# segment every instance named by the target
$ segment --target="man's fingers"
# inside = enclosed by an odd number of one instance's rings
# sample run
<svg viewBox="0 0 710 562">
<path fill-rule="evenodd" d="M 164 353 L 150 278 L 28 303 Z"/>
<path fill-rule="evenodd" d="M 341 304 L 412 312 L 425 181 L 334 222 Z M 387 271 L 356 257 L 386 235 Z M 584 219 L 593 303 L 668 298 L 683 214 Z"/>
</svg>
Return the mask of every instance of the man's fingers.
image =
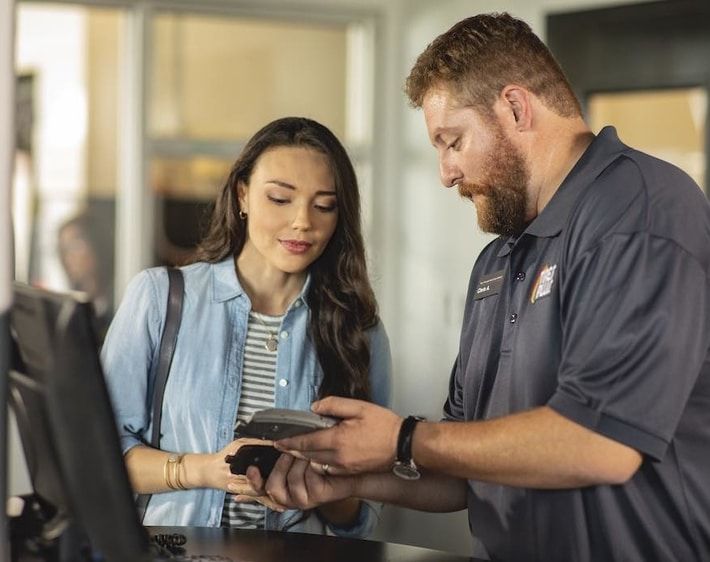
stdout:
<svg viewBox="0 0 710 562">
<path fill-rule="evenodd" d="M 246 473 L 246 477 L 249 483 L 254 490 L 258 492 L 263 494 L 264 486 L 265 482 L 259 470 L 256 466 L 248 466 Z"/>
<path fill-rule="evenodd" d="M 295 501 L 299 507 L 304 508 L 308 502 L 308 491 L 305 485 L 304 475 L 309 463 L 307 461 L 297 460 L 292 466 L 287 477 L 288 488 L 291 499 Z"/>
<path fill-rule="evenodd" d="M 291 505 L 286 479 L 289 471 L 292 465 L 296 460 L 292 456 L 283 454 L 279 457 L 265 485 L 265 490 L 270 498 L 282 505 Z"/>
<path fill-rule="evenodd" d="M 326 476 L 340 476 L 349 475 L 349 472 L 342 468 L 325 463 L 321 463 L 313 461 L 310 464 L 311 469 L 321 475 Z"/>
<path fill-rule="evenodd" d="M 312 411 L 320 415 L 330 416 L 344 419 L 356 417 L 360 417 L 362 413 L 365 402 L 354 399 L 331 396 L 320 400 L 313 403 L 311 407 Z"/>
<path fill-rule="evenodd" d="M 283 452 L 287 452 L 292 455 L 307 461 L 318 452 L 326 451 L 333 448 L 334 436 L 338 426 L 332 428 L 326 429 L 282 439 L 274 443 L 275 448 Z"/>
<path fill-rule="evenodd" d="M 307 461 L 311 459 L 308 457 L 299 451 L 295 450 L 287 450 L 276 447 L 278 449 L 284 453 L 298 459 Z"/>
<path fill-rule="evenodd" d="M 289 454 L 304 460 L 309 460 L 312 453 L 332 449 L 332 444 L 333 440 L 332 433 L 337 428 L 325 429 L 301 435 L 297 435 L 276 441 L 274 445 L 278 450 Z"/>
</svg>

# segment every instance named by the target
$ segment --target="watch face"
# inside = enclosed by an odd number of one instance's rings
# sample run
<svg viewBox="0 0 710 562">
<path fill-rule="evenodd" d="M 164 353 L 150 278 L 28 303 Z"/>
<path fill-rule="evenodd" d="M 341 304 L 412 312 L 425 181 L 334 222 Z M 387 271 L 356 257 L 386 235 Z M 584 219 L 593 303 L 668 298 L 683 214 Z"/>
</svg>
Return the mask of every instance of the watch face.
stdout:
<svg viewBox="0 0 710 562">
<path fill-rule="evenodd" d="M 393 473 L 397 476 L 403 479 L 408 480 L 416 480 L 420 478 L 420 473 L 416 467 L 412 464 L 405 464 L 398 461 L 393 467 Z"/>
</svg>

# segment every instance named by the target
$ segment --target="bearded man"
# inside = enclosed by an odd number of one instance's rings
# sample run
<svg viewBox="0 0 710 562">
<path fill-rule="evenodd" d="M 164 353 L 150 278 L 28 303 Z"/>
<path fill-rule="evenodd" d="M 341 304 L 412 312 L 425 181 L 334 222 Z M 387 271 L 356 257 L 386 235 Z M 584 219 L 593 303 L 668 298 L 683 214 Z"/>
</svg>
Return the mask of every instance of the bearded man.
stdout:
<svg viewBox="0 0 710 562">
<path fill-rule="evenodd" d="M 284 452 L 265 487 L 277 502 L 302 509 L 350 495 L 431 511 L 468 509 L 471 529 L 494 561 L 686 561 L 710 559 L 710 236 L 710 207 L 702 191 L 678 168 L 625 146 L 610 126 L 595 136 L 586 124 L 572 89 L 550 52 L 525 23 L 504 13 L 466 18 L 434 40 L 417 59 L 405 86 L 413 106 L 422 108 L 430 140 L 438 154 L 442 182 L 474 203 L 481 229 L 500 235 L 479 255 L 471 274 L 458 356 L 452 371 L 443 422 L 424 421 L 361 402 L 333 397 L 314 403 L 314 412 L 343 418 L 335 428 L 281 441 L 276 445 Z M 250 471 L 255 487 L 265 485 Z"/>
</svg>

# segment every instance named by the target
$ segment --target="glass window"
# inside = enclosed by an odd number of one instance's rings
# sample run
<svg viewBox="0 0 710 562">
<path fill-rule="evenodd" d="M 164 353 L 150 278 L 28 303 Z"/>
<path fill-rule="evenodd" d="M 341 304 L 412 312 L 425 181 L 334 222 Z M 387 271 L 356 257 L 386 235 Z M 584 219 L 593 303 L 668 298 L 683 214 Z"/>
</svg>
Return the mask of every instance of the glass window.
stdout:
<svg viewBox="0 0 710 562">
<path fill-rule="evenodd" d="M 247 18 L 230 18 L 185 14 L 163 13 L 155 17 L 153 28 L 154 47 L 150 85 L 149 126 L 151 161 L 149 166 L 151 187 L 156 196 L 156 263 L 170 263 L 184 259 L 200 236 L 206 210 L 227 177 L 231 164 L 248 138 L 269 121 L 283 116 L 296 115 L 311 117 L 329 127 L 347 147 L 349 140 L 346 124 L 348 55 L 348 26 L 344 24 L 318 24 Z"/>
<path fill-rule="evenodd" d="M 590 124 L 595 132 L 605 125 L 615 125 L 622 141 L 633 147 L 675 164 L 689 174 L 705 190 L 705 130 L 707 103 L 707 91 L 702 88 L 604 93 L 594 94 L 589 101 Z"/>
<path fill-rule="evenodd" d="M 115 199 L 117 188 L 117 110 L 122 12 L 108 9 L 21 3 L 17 8 L 17 42 L 16 49 L 18 138 L 13 195 L 13 212 L 17 279 L 52 289 L 84 291 L 93 299 L 102 334 L 113 312 L 114 232 Z"/>
<path fill-rule="evenodd" d="M 60 3 L 22 3 L 17 6 L 18 147 L 13 193 L 16 279 L 58 290 L 83 290 L 93 299 L 104 329 L 127 280 L 145 266 L 186 261 L 201 235 L 211 204 L 246 140 L 267 122 L 287 114 L 312 117 L 332 129 L 349 151 L 360 180 L 367 236 L 372 184 L 372 22 L 339 20 L 320 22 L 268 18 L 203 15 L 186 12 L 136 10 L 129 22 L 127 10 Z M 155 247 L 144 242 L 152 234 Z"/>
<path fill-rule="evenodd" d="M 154 50 L 152 66 L 150 135 L 154 138 L 233 141 L 247 138 L 267 122 L 286 115 L 305 115 L 321 121 L 343 140 L 345 135 L 346 25 L 318 25 L 282 21 L 169 14 L 159 14 L 154 21 Z"/>
</svg>

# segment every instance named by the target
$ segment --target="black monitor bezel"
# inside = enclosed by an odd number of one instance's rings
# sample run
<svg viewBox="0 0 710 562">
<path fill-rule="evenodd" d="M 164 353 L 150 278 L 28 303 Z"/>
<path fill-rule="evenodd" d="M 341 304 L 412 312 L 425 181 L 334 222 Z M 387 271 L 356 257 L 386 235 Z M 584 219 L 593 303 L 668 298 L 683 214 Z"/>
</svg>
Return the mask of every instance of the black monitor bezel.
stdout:
<svg viewBox="0 0 710 562">
<path fill-rule="evenodd" d="M 46 413 L 50 426 L 51 438 L 60 468 L 58 472 L 72 513 L 88 537 L 92 547 L 102 554 L 108 562 L 134 562 L 149 558 L 148 535 L 138 519 L 127 471 L 124 463 L 110 399 L 99 358 L 91 304 L 76 293 L 58 293 L 15 282 L 13 286 L 14 303 L 11 312 L 11 327 L 20 321 L 17 315 L 30 314 L 32 305 L 37 316 L 34 321 L 44 323 L 49 347 L 41 376 L 44 380 Z M 14 332 L 16 338 L 29 336 Z"/>
</svg>

